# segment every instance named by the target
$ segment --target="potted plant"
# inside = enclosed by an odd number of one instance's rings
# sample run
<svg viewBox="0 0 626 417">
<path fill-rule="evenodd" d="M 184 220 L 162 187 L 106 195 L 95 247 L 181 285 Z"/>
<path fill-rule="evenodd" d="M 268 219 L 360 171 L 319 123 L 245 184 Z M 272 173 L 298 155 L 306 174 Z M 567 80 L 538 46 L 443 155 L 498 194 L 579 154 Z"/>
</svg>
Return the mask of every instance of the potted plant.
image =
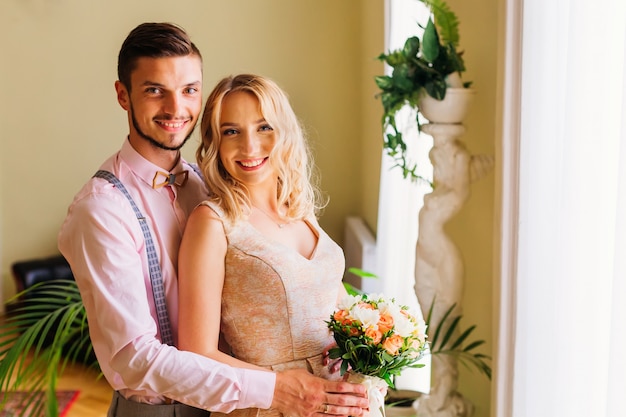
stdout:
<svg viewBox="0 0 626 417">
<path fill-rule="evenodd" d="M 0 393 L 23 389 L 28 393 L 23 399 L 23 405 L 30 404 L 33 415 L 39 415 L 44 412 L 48 417 L 55 417 L 59 415 L 55 393 L 58 376 L 69 363 L 80 362 L 99 371 L 99 365 L 95 358 L 89 336 L 85 309 L 75 281 L 71 280 L 55 280 L 39 283 L 17 294 L 9 302 L 20 301 L 19 305 L 4 316 L 0 328 Z M 0 394 L 0 407 L 6 399 Z M 24 408 L 25 413 L 30 409 Z"/>
<path fill-rule="evenodd" d="M 459 43 L 458 18 L 443 0 L 419 0 L 429 8 L 430 14 L 421 37 L 411 36 L 406 40 L 403 48 L 379 55 L 378 59 L 384 62 L 392 68 L 392 75 L 375 76 L 375 82 L 381 91 L 378 95 L 382 102 L 384 111 L 382 123 L 385 136 L 383 147 L 386 153 L 393 158 L 397 166 L 401 168 L 405 178 L 420 178 L 416 173 L 416 165 L 408 161 L 406 143 L 396 124 L 396 114 L 406 105 L 417 110 L 416 121 L 419 130 L 421 130 L 420 114 L 432 123 L 460 123 L 464 117 L 472 91 L 468 88 L 472 82 L 463 82 L 461 76 L 465 69 L 462 52 L 458 51 Z"/>
</svg>

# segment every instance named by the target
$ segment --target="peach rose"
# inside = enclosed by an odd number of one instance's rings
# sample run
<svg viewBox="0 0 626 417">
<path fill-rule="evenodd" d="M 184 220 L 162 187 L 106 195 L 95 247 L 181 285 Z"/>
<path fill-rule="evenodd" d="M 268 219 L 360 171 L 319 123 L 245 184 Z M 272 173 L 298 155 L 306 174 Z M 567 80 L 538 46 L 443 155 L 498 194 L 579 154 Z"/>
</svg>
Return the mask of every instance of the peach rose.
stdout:
<svg viewBox="0 0 626 417">
<path fill-rule="evenodd" d="M 348 311 L 344 310 L 337 310 L 333 315 L 333 317 L 335 321 L 340 322 L 348 315 Z"/>
<path fill-rule="evenodd" d="M 378 324 L 378 328 L 383 334 L 387 332 L 393 328 L 394 322 L 393 317 L 389 314 L 383 314 L 382 316 L 381 314 Z"/>
<path fill-rule="evenodd" d="M 349 330 L 349 336 L 351 337 L 358 336 L 362 333 L 361 332 L 357 327 L 353 326 L 348 328 Z"/>
<path fill-rule="evenodd" d="M 337 310 L 333 315 L 333 319 L 338 323 L 339 323 L 344 326 L 348 326 L 352 324 L 354 322 L 352 319 L 348 318 L 349 314 L 350 313 L 346 310 Z"/>
<path fill-rule="evenodd" d="M 365 332 L 365 336 L 369 337 L 372 341 L 372 344 L 376 345 L 377 344 L 382 340 L 383 333 L 379 330 L 373 327 L 369 327 Z"/>
<path fill-rule="evenodd" d="M 365 309 L 373 310 L 375 309 L 374 306 L 367 302 L 361 302 L 357 304 L 359 307 Z"/>
<path fill-rule="evenodd" d="M 403 343 L 403 339 L 401 336 L 397 335 L 393 335 L 387 338 L 386 338 L 382 345 L 383 349 L 385 349 L 388 353 L 392 355 L 396 355 L 399 350 L 402 347 Z"/>
</svg>

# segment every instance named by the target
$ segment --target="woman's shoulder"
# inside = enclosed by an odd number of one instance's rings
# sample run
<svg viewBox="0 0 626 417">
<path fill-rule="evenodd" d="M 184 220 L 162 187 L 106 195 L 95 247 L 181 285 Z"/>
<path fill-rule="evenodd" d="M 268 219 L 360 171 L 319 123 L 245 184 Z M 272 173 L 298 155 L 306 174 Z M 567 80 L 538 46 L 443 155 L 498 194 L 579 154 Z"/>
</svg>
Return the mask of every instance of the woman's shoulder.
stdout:
<svg viewBox="0 0 626 417">
<path fill-rule="evenodd" d="M 196 225 L 210 222 L 214 223 L 223 224 L 225 219 L 222 211 L 218 205 L 209 200 L 204 200 L 197 205 L 188 216 L 187 223 L 189 225 Z"/>
<path fill-rule="evenodd" d="M 213 236 L 217 235 L 224 236 L 226 227 L 224 220 L 216 210 L 213 204 L 208 204 L 204 201 L 197 205 L 188 217 L 185 229 L 185 235 L 198 236 Z"/>
<path fill-rule="evenodd" d="M 220 203 L 212 199 L 208 199 L 199 203 L 192 212 L 189 217 L 188 222 L 192 222 L 193 224 L 210 222 L 219 224 L 224 233 L 228 234 L 232 230 L 235 225 L 229 219 Z"/>
<path fill-rule="evenodd" d="M 213 212 L 219 219 L 223 219 L 225 215 L 223 209 L 217 201 L 211 200 L 204 200 L 198 204 L 198 205 L 194 210 L 194 212 L 197 211 L 205 212 L 205 216 L 211 212 Z"/>
</svg>

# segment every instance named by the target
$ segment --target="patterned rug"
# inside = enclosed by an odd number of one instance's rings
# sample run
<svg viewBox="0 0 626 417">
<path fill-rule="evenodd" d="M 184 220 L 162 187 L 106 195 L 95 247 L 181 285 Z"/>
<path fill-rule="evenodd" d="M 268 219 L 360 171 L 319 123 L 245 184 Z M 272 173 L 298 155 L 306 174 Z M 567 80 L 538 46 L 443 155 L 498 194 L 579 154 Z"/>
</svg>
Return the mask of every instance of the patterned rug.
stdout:
<svg viewBox="0 0 626 417">
<path fill-rule="evenodd" d="M 14 417 L 22 415 L 25 417 L 41 417 L 45 416 L 45 409 L 38 415 L 29 414 L 28 404 L 24 410 L 23 400 L 27 393 L 20 391 L 6 393 L 8 396 L 8 401 L 3 405 L 0 411 L 0 417 Z M 74 390 L 68 390 L 66 391 L 57 391 L 56 395 L 59 409 L 59 417 L 65 417 L 70 407 L 78 397 L 80 391 Z M 0 393 L 0 403 L 2 403 L 5 398 L 5 393 Z M 42 391 L 39 395 L 45 395 Z"/>
</svg>

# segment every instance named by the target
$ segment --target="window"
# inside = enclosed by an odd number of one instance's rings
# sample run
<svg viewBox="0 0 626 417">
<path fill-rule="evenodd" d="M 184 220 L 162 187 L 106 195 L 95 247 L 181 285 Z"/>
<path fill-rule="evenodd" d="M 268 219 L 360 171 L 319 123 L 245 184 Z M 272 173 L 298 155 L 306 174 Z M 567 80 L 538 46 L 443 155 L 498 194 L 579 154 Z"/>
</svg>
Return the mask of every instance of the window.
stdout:
<svg viewBox="0 0 626 417">
<path fill-rule="evenodd" d="M 403 178 L 401 170 L 394 167 L 390 157 L 382 155 L 377 228 L 377 274 L 380 278 L 380 292 L 395 297 L 398 302 L 419 309 L 414 290 L 414 275 L 415 253 L 418 231 L 418 216 L 425 194 L 431 191 L 430 186 Z M 394 50 L 402 47 L 406 39 L 413 34 L 419 34 L 421 30 L 417 23 L 427 21 L 428 11 L 422 3 L 414 0 L 387 0 L 386 50 Z M 397 122 L 405 137 L 416 139 L 409 144 L 412 155 L 419 168 L 419 174 L 425 178 L 432 178 L 432 166 L 427 154 L 432 146 L 432 138 L 427 135 L 420 135 L 417 130 L 414 110 L 405 107 L 402 115 L 397 115 Z M 399 389 L 406 389 L 428 393 L 430 385 L 430 372 L 429 359 L 425 359 L 427 366 L 423 368 L 406 370 L 396 382 Z"/>
<path fill-rule="evenodd" d="M 582 0 L 508 0 L 502 152 L 503 169 L 501 301 L 495 414 L 499 416 L 530 417 L 555 416 L 599 416 L 616 417 L 624 414 L 622 398 L 626 385 L 626 334 L 623 329 L 626 318 L 626 138 L 626 2 L 618 0 L 600 0 L 592 3 Z"/>
</svg>

